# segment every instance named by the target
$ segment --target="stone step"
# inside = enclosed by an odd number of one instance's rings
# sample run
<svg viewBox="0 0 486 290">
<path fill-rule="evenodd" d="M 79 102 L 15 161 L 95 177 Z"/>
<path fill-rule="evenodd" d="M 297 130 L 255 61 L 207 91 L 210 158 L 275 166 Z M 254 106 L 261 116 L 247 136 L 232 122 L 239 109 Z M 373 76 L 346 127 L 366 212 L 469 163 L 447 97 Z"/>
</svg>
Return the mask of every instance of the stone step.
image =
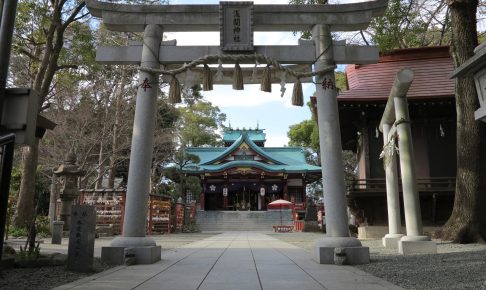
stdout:
<svg viewBox="0 0 486 290">
<path fill-rule="evenodd" d="M 280 211 L 198 211 L 197 216 L 197 222 L 201 230 L 206 231 L 272 231 L 274 225 L 285 224 L 291 225 L 293 223 L 292 216 L 292 212 L 289 210 L 284 210 Z"/>
</svg>

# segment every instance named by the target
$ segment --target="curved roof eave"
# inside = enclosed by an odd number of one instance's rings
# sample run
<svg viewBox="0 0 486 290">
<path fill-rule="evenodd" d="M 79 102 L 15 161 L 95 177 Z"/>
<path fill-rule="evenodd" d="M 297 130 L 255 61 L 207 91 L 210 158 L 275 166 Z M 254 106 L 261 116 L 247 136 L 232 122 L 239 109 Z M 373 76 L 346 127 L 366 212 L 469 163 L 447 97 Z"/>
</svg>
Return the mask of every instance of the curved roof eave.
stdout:
<svg viewBox="0 0 486 290">
<path fill-rule="evenodd" d="M 222 159 L 235 150 L 244 142 L 249 145 L 251 149 L 255 151 L 258 154 L 278 165 L 286 165 L 280 161 L 277 160 L 269 155 L 259 147 L 250 139 L 246 133 L 245 131 L 236 141 L 217 157 L 205 162 L 199 165 L 209 165 L 213 163 Z"/>
<path fill-rule="evenodd" d="M 298 173 L 304 172 L 309 173 L 320 173 L 322 168 L 315 166 L 309 165 L 308 164 L 309 168 L 304 168 L 290 169 L 284 165 L 270 165 L 258 162 L 252 161 L 233 161 L 233 162 L 215 165 L 211 165 L 215 168 L 210 168 L 202 166 L 198 166 L 198 170 L 183 170 L 189 173 L 212 172 L 216 172 L 236 167 L 248 167 L 261 169 L 265 171 L 272 172 Z"/>
</svg>

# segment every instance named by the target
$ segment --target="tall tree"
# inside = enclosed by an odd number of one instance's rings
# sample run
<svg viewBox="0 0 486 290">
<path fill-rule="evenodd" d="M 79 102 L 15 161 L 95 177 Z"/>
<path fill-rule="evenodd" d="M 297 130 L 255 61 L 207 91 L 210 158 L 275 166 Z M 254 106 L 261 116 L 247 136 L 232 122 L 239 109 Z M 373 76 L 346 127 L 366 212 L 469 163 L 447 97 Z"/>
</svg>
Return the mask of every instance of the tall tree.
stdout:
<svg viewBox="0 0 486 290">
<path fill-rule="evenodd" d="M 198 86 L 194 86 L 191 90 L 186 92 L 184 99 L 184 105 L 179 107 L 181 115 L 178 126 L 179 130 L 180 143 L 184 146 L 200 147 L 201 146 L 216 146 L 221 145 L 221 138 L 217 131 L 224 129 L 223 123 L 226 119 L 226 115 L 220 111 L 218 107 L 213 105 L 212 103 L 203 99 L 203 97 L 200 93 L 201 88 Z"/>
<path fill-rule="evenodd" d="M 457 170 L 456 187 L 453 211 L 449 219 L 442 229 L 437 235 L 443 239 L 450 240 L 461 243 L 478 242 L 486 242 L 486 138 L 485 123 L 474 120 L 474 112 L 479 105 L 474 82 L 470 76 L 456 79 L 457 145 Z M 473 55 L 473 50 L 477 45 L 476 14 L 479 0 L 448 0 L 447 4 L 450 10 L 452 26 L 452 33 L 451 54 L 456 68 Z"/>
<path fill-rule="evenodd" d="M 16 39 L 25 43 L 16 43 L 18 50 L 28 57 L 30 66 L 29 74 L 31 78 L 32 87 L 39 95 L 39 104 L 42 111 L 51 89 L 55 74 L 62 69 L 75 68 L 75 63 L 59 63 L 60 57 L 64 47 L 65 33 L 72 24 L 85 17 L 88 13 L 84 9 L 85 1 L 70 1 L 60 0 L 46 1 L 24 0 L 19 2 L 18 16 L 16 23 Z M 24 226 L 31 220 L 34 209 L 35 175 L 37 164 L 39 139 L 34 144 L 23 147 L 22 168 L 22 180 L 14 219 L 14 223 L 19 226 Z"/>
<path fill-rule="evenodd" d="M 445 0 L 423 0 L 419 1 L 415 0 L 390 0 L 388 8 L 383 16 L 374 18 L 371 23 L 369 28 L 364 33 L 371 37 L 372 42 L 379 46 L 380 51 L 384 52 L 399 48 L 419 47 L 423 46 L 442 45 L 447 44 L 449 39 L 450 23 L 447 12 Z"/>
</svg>

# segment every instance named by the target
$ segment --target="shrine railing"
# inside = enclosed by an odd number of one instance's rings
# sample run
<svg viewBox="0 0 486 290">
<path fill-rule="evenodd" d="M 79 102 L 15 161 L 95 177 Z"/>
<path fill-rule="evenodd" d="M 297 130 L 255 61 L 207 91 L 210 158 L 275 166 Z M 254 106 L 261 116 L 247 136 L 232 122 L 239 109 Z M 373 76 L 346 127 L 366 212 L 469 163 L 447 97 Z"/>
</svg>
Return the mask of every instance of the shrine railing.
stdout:
<svg viewBox="0 0 486 290">
<path fill-rule="evenodd" d="M 369 193 L 381 194 L 386 192 L 386 183 L 385 178 L 369 178 L 367 179 L 358 179 L 348 180 L 347 187 L 348 195 L 357 195 Z M 433 177 L 429 178 L 421 178 L 417 179 L 417 188 L 419 192 L 442 193 L 440 192 L 447 193 L 454 192 L 455 188 L 456 178 L 454 177 Z M 401 179 L 399 179 L 399 191 L 401 192 L 402 188 L 401 183 Z"/>
</svg>

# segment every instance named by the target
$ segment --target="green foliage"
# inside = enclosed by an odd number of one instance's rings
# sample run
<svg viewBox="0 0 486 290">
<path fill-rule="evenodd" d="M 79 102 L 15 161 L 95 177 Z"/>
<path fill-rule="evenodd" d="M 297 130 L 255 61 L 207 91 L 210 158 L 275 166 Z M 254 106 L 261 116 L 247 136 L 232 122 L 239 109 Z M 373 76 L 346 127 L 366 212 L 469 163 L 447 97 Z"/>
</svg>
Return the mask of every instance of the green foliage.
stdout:
<svg viewBox="0 0 486 290">
<path fill-rule="evenodd" d="M 191 91 L 191 94 L 186 94 L 184 100 L 186 106 L 179 107 L 180 114 L 179 125 L 179 135 L 182 146 L 198 147 L 203 146 L 217 146 L 222 145 L 221 136 L 216 132 L 224 128 L 223 122 L 226 120 L 226 115 L 220 111 L 218 107 L 213 105 L 211 102 L 205 101 L 200 93 L 200 86 L 194 86 Z"/>
<path fill-rule="evenodd" d="M 199 178 L 194 176 L 190 176 L 186 178 L 185 179 L 185 188 L 193 194 L 193 198 L 197 200 L 198 197 L 200 192 L 202 191 L 202 186 L 201 186 Z"/>
<path fill-rule="evenodd" d="M 289 138 L 289 146 L 299 146 L 311 149 L 314 153 L 319 151 L 319 141 L 318 128 L 315 120 L 305 120 L 297 124 L 290 126 L 287 135 Z"/>
<path fill-rule="evenodd" d="M 338 92 L 338 93 L 344 91 L 348 89 L 346 76 L 345 72 L 340 71 L 336 71 L 335 74 L 336 87 Z"/>
<path fill-rule="evenodd" d="M 11 225 L 8 228 L 8 235 L 13 237 L 15 238 L 22 237 L 26 237 L 28 234 L 28 229 L 25 227 L 18 227 Z"/>
<path fill-rule="evenodd" d="M 388 8 L 383 16 L 374 18 L 370 24 L 370 28 L 373 42 L 377 44 L 382 52 L 388 52 L 394 49 L 401 48 L 417 47 L 433 45 L 443 45 L 450 41 L 449 37 L 450 25 L 446 11 L 445 17 L 439 13 L 446 6 L 442 3 L 435 7 L 430 7 L 429 11 L 423 9 L 427 6 L 421 7 L 413 1 L 405 0 L 390 0 Z M 437 23 L 433 22 L 435 19 Z M 430 15 L 424 14 L 429 13 Z"/>
<path fill-rule="evenodd" d="M 10 188 L 9 195 L 12 196 L 16 196 L 18 192 L 20 189 L 20 185 L 21 181 L 22 173 L 20 166 L 14 166 L 12 169 L 10 183 Z"/>
<path fill-rule="evenodd" d="M 20 250 L 17 255 L 20 260 L 35 260 L 39 259 L 40 255 L 40 244 L 39 242 L 32 248 L 27 248 L 27 246 L 24 247 L 20 246 Z"/>
<path fill-rule="evenodd" d="M 50 236 L 50 225 L 49 221 L 48 216 L 38 216 L 36 220 L 36 230 L 37 234 L 41 237 L 45 237 Z"/>
<path fill-rule="evenodd" d="M 356 177 L 357 173 L 357 160 L 356 155 L 353 151 L 347 150 L 343 150 L 343 164 L 344 168 L 345 180 L 348 186 L 351 186 L 351 184 Z"/>
<path fill-rule="evenodd" d="M 199 226 L 197 225 L 196 221 L 192 220 L 183 226 L 182 232 L 185 233 L 196 233 L 200 232 Z"/>
<path fill-rule="evenodd" d="M 313 200 L 309 200 L 307 203 L 306 211 L 304 220 L 307 221 L 317 221 L 317 207 L 314 201 Z"/>
<path fill-rule="evenodd" d="M 306 190 L 308 194 L 307 195 L 307 199 L 308 201 L 312 200 L 315 204 L 316 203 L 320 200 L 319 199 L 323 197 L 323 190 L 322 179 L 320 179 L 316 181 L 309 184 L 307 184 L 307 186 Z"/>
</svg>

